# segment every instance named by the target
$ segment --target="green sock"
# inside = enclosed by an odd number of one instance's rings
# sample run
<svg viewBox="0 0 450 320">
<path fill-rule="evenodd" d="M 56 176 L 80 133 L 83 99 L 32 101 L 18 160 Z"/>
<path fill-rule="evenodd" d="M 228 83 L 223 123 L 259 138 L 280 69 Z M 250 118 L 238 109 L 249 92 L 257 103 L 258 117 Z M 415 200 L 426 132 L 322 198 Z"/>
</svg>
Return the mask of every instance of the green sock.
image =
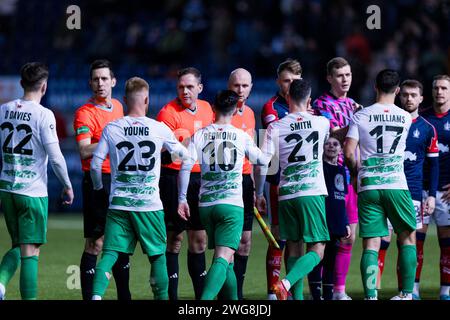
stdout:
<svg viewBox="0 0 450 320">
<path fill-rule="evenodd" d="M 217 295 L 221 289 L 227 277 L 227 273 L 228 263 L 224 258 L 218 257 L 219 258 L 214 258 L 213 262 L 205 278 L 205 282 L 203 292 L 201 296 L 201 300 L 213 300 Z"/>
<path fill-rule="evenodd" d="M 20 283 L 20 288 L 21 298 L 24 300 L 35 300 L 37 297 L 38 272 L 38 260 L 39 260 L 38 256 L 29 256 L 25 257 L 21 257 Z"/>
<path fill-rule="evenodd" d="M 169 280 L 167 272 L 166 258 L 165 253 L 161 255 L 154 256 L 148 257 L 151 264 L 150 283 L 155 300 L 169 300 L 168 294 L 168 290 Z"/>
<path fill-rule="evenodd" d="M 412 293 L 413 291 L 417 265 L 417 253 L 415 245 L 400 245 L 399 260 L 399 265 L 402 282 L 402 291 L 405 293 Z"/>
<path fill-rule="evenodd" d="M 14 275 L 20 263 L 20 247 L 16 247 L 11 249 L 4 255 L 2 260 L 0 264 L 0 283 L 2 284 L 6 287 L 9 282 Z"/>
<path fill-rule="evenodd" d="M 377 297 L 376 286 L 377 277 L 378 271 L 378 252 L 374 250 L 364 250 L 361 259 L 360 266 L 360 270 L 362 278 L 365 295 L 366 298 L 373 297 Z"/>
<path fill-rule="evenodd" d="M 316 265 L 320 262 L 320 258 L 318 254 L 314 251 L 310 251 L 295 261 L 291 269 L 286 276 L 285 279 L 287 279 L 291 285 L 292 288 L 309 273 L 313 270 Z"/>
<path fill-rule="evenodd" d="M 111 271 L 113 266 L 116 262 L 118 258 L 119 254 L 118 252 L 110 250 L 104 250 L 100 262 L 97 264 L 94 277 L 92 295 L 98 295 L 102 298 L 108 286 L 111 275 Z"/>
<path fill-rule="evenodd" d="M 304 300 L 303 291 L 303 278 L 301 278 L 292 286 L 290 290 L 293 296 L 294 300 Z M 300 257 L 289 257 L 287 261 L 286 270 L 288 274 L 292 268 Z"/>
<path fill-rule="evenodd" d="M 228 266 L 226 279 L 224 283 L 220 292 L 223 294 L 223 298 L 226 300 L 238 300 L 237 287 L 237 281 L 236 276 L 234 270 L 234 263 L 230 263 Z"/>
</svg>

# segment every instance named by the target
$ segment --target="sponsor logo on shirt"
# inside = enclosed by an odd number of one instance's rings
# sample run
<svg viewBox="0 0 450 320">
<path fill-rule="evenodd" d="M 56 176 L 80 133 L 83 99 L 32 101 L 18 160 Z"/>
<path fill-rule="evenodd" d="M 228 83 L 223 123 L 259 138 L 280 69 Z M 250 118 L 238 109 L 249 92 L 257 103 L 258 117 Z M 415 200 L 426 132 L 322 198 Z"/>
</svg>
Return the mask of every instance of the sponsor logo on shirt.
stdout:
<svg viewBox="0 0 450 320">
<path fill-rule="evenodd" d="M 76 132 L 77 135 L 85 133 L 88 133 L 89 132 L 89 128 L 86 126 L 82 126 L 78 128 Z"/>
<path fill-rule="evenodd" d="M 438 148 L 440 152 L 445 153 L 449 152 L 450 150 L 449 151 L 449 146 L 447 145 L 443 145 L 445 144 L 438 143 Z"/>
<path fill-rule="evenodd" d="M 418 160 L 417 159 L 417 157 L 416 153 L 413 153 L 409 151 L 405 151 L 405 160 L 414 161 Z"/>
<path fill-rule="evenodd" d="M 444 130 L 449 131 L 450 131 L 450 123 L 447 121 L 444 126 Z"/>
</svg>

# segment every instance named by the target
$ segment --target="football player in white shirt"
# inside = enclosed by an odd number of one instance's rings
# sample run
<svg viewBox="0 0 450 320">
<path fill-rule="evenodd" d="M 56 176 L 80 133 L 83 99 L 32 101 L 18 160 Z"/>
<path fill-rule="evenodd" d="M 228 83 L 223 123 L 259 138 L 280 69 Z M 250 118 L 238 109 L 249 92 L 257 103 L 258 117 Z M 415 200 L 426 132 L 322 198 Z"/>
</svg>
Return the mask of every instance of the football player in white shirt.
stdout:
<svg viewBox="0 0 450 320">
<path fill-rule="evenodd" d="M 357 184 L 360 236 L 363 240 L 363 252 L 361 260 L 361 272 L 366 300 L 377 300 L 376 282 L 378 271 L 378 253 L 380 246 L 381 238 L 389 234 L 386 217 L 391 222 L 400 242 L 399 261 L 400 272 L 403 282 L 403 288 L 400 294 L 391 299 L 396 300 L 412 300 L 412 294 L 417 261 L 415 237 L 416 223 L 415 210 L 405 177 L 403 165 L 406 140 L 412 122 L 411 115 L 394 104 L 395 97 L 399 91 L 400 78 L 397 72 L 388 68 L 378 73 L 376 80 L 377 99 L 375 104 L 369 106 L 354 114 L 346 139 L 344 152 L 346 163 L 351 173 L 353 179 L 357 179 Z M 358 143 L 360 147 L 361 161 L 359 168 L 355 159 L 355 149 Z"/>
<path fill-rule="evenodd" d="M 179 176 L 179 203 L 178 212 L 181 218 L 187 220 L 190 215 L 189 207 L 186 199 L 187 188 L 189 183 L 189 172 L 198 158 L 201 169 L 201 183 L 199 199 L 200 219 L 207 232 L 209 249 L 215 249 L 214 259 L 205 279 L 205 284 L 201 298 L 203 300 L 213 300 L 220 291 L 223 298 L 229 300 L 237 300 L 237 284 L 233 266 L 234 253 L 238 249 L 243 230 L 244 216 L 244 205 L 242 195 L 242 173 L 245 156 L 247 156 L 251 163 L 268 165 L 269 159 L 258 148 L 251 137 L 244 131 L 231 125 L 233 115 L 236 111 L 239 95 L 230 90 L 219 91 L 216 96 L 213 108 L 216 115 L 214 123 L 197 131 L 191 139 L 189 146 L 191 160 L 183 162 Z"/>
<path fill-rule="evenodd" d="M 48 211 L 47 174 L 47 164 L 49 160 L 58 179 L 63 185 L 63 204 L 71 205 L 74 197 L 71 183 L 68 175 L 66 163 L 60 149 L 57 135 L 54 113 L 39 103 L 47 90 L 48 68 L 44 64 L 37 62 L 32 62 L 24 65 L 21 70 L 21 85 L 24 90 L 24 96 L 0 106 L 0 138 L 2 161 L 2 169 L 0 177 L 0 196 L 7 226 L 12 242 L 12 248 L 4 256 L 0 265 L 0 300 L 4 299 L 5 288 L 20 264 L 20 292 L 23 300 L 33 300 L 37 298 L 38 268 L 38 261 L 40 250 L 40 245 L 46 243 L 46 238 Z"/>
<path fill-rule="evenodd" d="M 288 296 L 288 291 L 291 290 L 294 299 L 303 299 L 303 278 L 322 260 L 325 246 L 324 242 L 329 240 L 329 234 L 326 222 L 325 201 L 327 190 L 323 173 L 323 162 L 322 158 L 324 144 L 329 135 L 330 123 L 325 117 L 312 115 L 307 111 L 311 101 L 311 85 L 305 80 L 301 79 L 291 82 L 288 95 L 289 113 L 282 119 L 269 125 L 262 151 L 273 157 L 279 145 L 279 154 L 281 173 L 279 188 L 279 212 L 280 236 L 288 241 L 287 276 L 282 280 L 277 282 L 273 288 L 278 300 L 286 300 Z M 265 167 L 260 174 L 256 174 L 257 206 L 258 210 L 265 212 L 265 200 L 260 175 L 264 176 Z M 307 244 L 307 253 L 301 257 L 301 240 Z"/>
<path fill-rule="evenodd" d="M 91 166 L 91 175 L 95 191 L 102 189 L 102 163 L 109 153 L 111 165 L 111 182 L 110 205 L 106 220 L 105 234 L 102 259 L 96 268 L 93 287 L 93 300 L 100 300 L 104 294 L 108 285 L 112 267 L 118 259 L 120 253 L 133 254 L 138 240 L 151 265 L 150 282 L 155 300 L 168 300 L 168 279 L 165 254 L 166 246 L 166 230 L 164 222 L 164 213 L 159 191 L 159 183 L 162 147 L 178 158 L 188 158 L 187 149 L 179 143 L 172 131 L 164 124 L 145 116 L 148 109 L 149 97 L 149 86 L 146 81 L 135 76 L 126 82 L 125 95 L 124 100 L 128 108 L 128 114 L 124 117 L 109 123 L 104 129 L 100 140 L 95 151 Z"/>
</svg>

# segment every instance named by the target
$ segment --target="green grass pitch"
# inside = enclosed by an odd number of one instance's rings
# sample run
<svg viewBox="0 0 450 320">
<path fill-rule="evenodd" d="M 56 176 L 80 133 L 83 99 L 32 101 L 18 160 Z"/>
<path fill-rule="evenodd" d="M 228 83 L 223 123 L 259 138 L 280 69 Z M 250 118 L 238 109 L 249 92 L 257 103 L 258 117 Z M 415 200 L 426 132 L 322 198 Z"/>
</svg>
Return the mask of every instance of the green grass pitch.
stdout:
<svg viewBox="0 0 450 320">
<path fill-rule="evenodd" d="M 48 241 L 41 249 L 41 254 L 39 262 L 39 285 L 38 298 L 45 300 L 81 300 L 81 291 L 78 286 L 76 275 L 84 244 L 81 215 L 66 215 L 50 215 L 48 226 Z M 255 220 L 253 228 L 253 242 L 244 285 L 244 298 L 255 300 L 266 299 L 266 286 L 265 261 L 267 242 Z M 430 225 L 425 245 L 425 260 L 422 273 L 421 290 L 422 299 L 438 299 L 439 293 L 439 250 L 435 225 Z M 131 259 L 131 266 L 130 285 L 133 299 L 152 299 L 152 295 L 149 285 L 150 264 L 138 245 L 135 253 Z M 397 251 L 394 243 L 388 250 L 385 265 L 385 271 L 383 275 L 382 289 L 379 293 L 380 299 L 388 299 L 397 293 L 397 283 L 395 270 Z M 361 253 L 361 239 L 357 239 L 353 252 L 352 261 L 347 281 L 347 293 L 355 299 L 363 299 L 363 292 L 359 268 Z M 186 248 L 186 238 L 180 255 L 179 299 L 193 299 L 193 289 L 187 269 Z M 3 216 L 0 214 L 0 254 L 3 255 L 10 246 L 10 241 Z M 20 299 L 19 288 L 19 269 L 8 286 L 6 298 L 12 300 Z M 115 285 L 112 279 L 104 299 L 116 299 Z M 209 267 L 212 256 L 212 250 L 207 251 L 207 266 Z M 308 288 L 305 280 L 305 297 L 308 297 Z M 284 265 L 282 273 L 284 276 Z"/>
</svg>

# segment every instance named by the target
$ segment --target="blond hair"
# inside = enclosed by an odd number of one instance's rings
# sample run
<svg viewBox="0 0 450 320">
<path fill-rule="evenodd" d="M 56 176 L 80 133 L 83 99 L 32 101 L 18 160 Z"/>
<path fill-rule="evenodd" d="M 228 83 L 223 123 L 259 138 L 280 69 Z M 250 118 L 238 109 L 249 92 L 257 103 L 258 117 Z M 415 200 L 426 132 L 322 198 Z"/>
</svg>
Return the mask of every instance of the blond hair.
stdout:
<svg viewBox="0 0 450 320">
<path fill-rule="evenodd" d="M 143 79 L 139 77 L 132 77 L 126 81 L 125 88 L 125 94 L 127 97 L 134 93 L 144 90 L 149 91 L 149 84 Z"/>
</svg>

